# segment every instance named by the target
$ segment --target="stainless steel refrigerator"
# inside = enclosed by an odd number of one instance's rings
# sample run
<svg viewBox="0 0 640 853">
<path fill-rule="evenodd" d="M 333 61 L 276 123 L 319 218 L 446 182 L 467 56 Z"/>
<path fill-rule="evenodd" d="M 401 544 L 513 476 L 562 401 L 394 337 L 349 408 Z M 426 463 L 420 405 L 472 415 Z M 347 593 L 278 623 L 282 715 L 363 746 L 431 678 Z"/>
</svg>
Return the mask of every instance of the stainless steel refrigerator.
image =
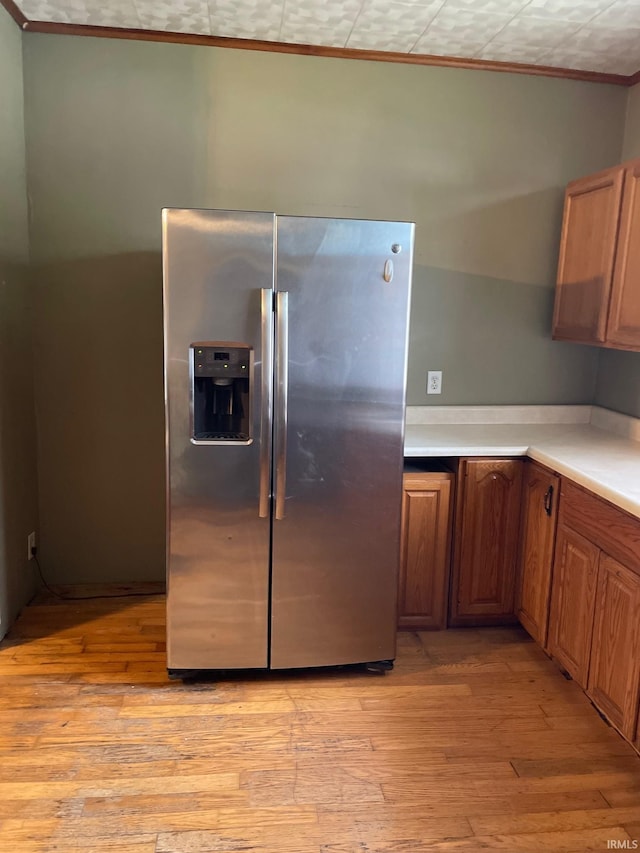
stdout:
<svg viewBox="0 0 640 853">
<path fill-rule="evenodd" d="M 210 210 L 164 209 L 163 218 L 164 321 L 167 488 L 167 666 L 175 678 L 197 670 L 310 667 L 356 663 L 390 666 L 395 654 L 396 597 L 402 478 L 408 319 L 414 226 L 410 223 L 282 216 L 271 213 Z"/>
</svg>

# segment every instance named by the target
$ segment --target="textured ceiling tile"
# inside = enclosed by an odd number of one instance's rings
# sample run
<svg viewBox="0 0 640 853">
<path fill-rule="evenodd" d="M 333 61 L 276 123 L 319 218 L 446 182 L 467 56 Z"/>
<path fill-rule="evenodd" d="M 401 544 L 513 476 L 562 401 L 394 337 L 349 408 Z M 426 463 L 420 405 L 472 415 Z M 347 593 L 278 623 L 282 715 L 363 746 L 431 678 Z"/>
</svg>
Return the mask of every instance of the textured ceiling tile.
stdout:
<svg viewBox="0 0 640 853">
<path fill-rule="evenodd" d="M 269 0 L 209 0 L 209 12 L 212 35 L 237 38 L 268 40 L 279 40 L 284 0 L 277 2 Z"/>
<path fill-rule="evenodd" d="M 586 26 L 579 31 L 571 42 L 570 47 L 580 52 L 587 52 L 608 55 L 612 57 L 618 57 L 622 54 L 626 54 L 628 59 L 635 58 L 640 58 L 640 28 L 611 29 L 607 28 Z"/>
<path fill-rule="evenodd" d="M 457 58 L 475 58 L 475 54 L 481 49 L 481 45 L 474 47 L 469 45 L 467 41 L 441 38 L 443 39 L 435 40 L 428 42 L 423 40 L 412 49 L 411 53 L 415 55 L 438 56 Z"/>
<path fill-rule="evenodd" d="M 472 43 L 486 43 L 505 27 L 512 20 L 512 16 L 507 14 L 476 12 L 465 10 L 451 9 L 445 6 L 436 16 L 429 26 L 425 36 L 436 36 L 451 37 L 455 40 L 463 42 L 468 38 Z"/>
<path fill-rule="evenodd" d="M 564 48 L 555 48 L 548 53 L 548 58 L 551 64 L 555 66 L 559 64 L 559 67 L 571 68 L 581 70 L 595 70 L 598 63 L 594 58 L 592 54 Z"/>
<path fill-rule="evenodd" d="M 85 0 L 86 10 L 86 17 L 85 24 L 93 26 L 99 26 L 120 27 L 138 29 L 142 27 L 134 5 L 133 0 L 110 0 L 106 2 L 102 0 Z"/>
<path fill-rule="evenodd" d="M 243 20 L 239 19 L 234 21 L 220 21 L 216 19 L 212 21 L 211 34 L 218 37 L 272 41 L 280 41 L 280 21 L 271 24 L 264 21 Z"/>
<path fill-rule="evenodd" d="M 521 17 L 535 17 L 544 18 L 548 20 L 569 21 L 580 23 L 588 22 L 596 15 L 611 5 L 612 0 L 532 0 L 521 12 Z"/>
<path fill-rule="evenodd" d="M 519 45 L 510 43 L 502 43 L 492 42 L 477 54 L 477 58 L 506 62 L 512 62 L 530 64 L 546 64 L 545 58 L 549 52 L 548 47 Z"/>
<path fill-rule="evenodd" d="M 306 44 L 318 46 L 323 46 L 344 48 L 349 35 L 350 27 L 346 26 L 338 28 L 326 28 L 315 26 L 306 26 L 296 27 L 290 24 L 282 27 L 280 34 L 280 41 L 292 44 Z"/>
<path fill-rule="evenodd" d="M 640 64 L 637 60 L 629 59 L 628 57 L 620 56 L 618 57 L 608 57 L 599 68 L 595 69 L 607 73 L 611 73 L 629 76 L 635 74 L 640 68 Z"/>
<path fill-rule="evenodd" d="M 143 27 L 152 30 L 200 34 L 210 34 L 210 23 L 208 6 L 206 0 L 134 0 L 137 13 Z"/>
<path fill-rule="evenodd" d="M 290 43 L 300 43 L 338 47 L 344 47 L 351 32 L 361 6 L 360 0 L 327 0 L 320 4 L 307 0 L 303 2 L 293 2 L 293 0 L 286 0 L 284 10 L 281 32 L 281 40 Z"/>
<path fill-rule="evenodd" d="M 286 0 L 283 15 L 283 26 L 299 27 L 314 26 L 325 28 L 337 27 L 341 29 L 348 27 L 349 31 L 353 25 L 361 7 L 360 0 L 325 0 L 319 3 L 310 0 L 300 1 Z"/>
<path fill-rule="evenodd" d="M 474 42 L 472 36 L 459 37 L 453 32 L 448 35 L 442 33 L 431 34 L 427 33 L 419 41 L 412 50 L 412 54 L 445 56 L 473 58 L 486 44 L 485 40 L 479 39 Z"/>
<path fill-rule="evenodd" d="M 85 3 L 81 0 L 64 0 L 60 2 L 53 0 L 22 0 L 19 6 L 24 15 L 31 21 L 40 21 L 60 23 L 83 23 L 86 16 Z"/>
<path fill-rule="evenodd" d="M 369 9 L 384 12 L 395 7 L 403 7 L 417 17 L 424 15 L 431 17 L 441 8 L 445 5 L 446 0 L 363 0 L 360 14 L 365 14 Z M 400 13 L 404 15 L 404 11 L 400 10 Z"/>
<path fill-rule="evenodd" d="M 518 43 L 524 45 L 553 47 L 576 33 L 581 25 L 574 22 L 563 22 L 531 17 L 522 17 L 518 16 L 510 21 L 495 38 L 496 42 Z"/>
<path fill-rule="evenodd" d="M 368 0 L 364 5 L 354 24 L 353 33 L 370 34 L 377 32 L 382 38 L 389 37 L 395 37 L 401 34 L 413 35 L 416 39 L 425 29 L 443 5 L 442 0 L 438 2 L 426 2 L 419 5 L 397 2 L 384 2 L 384 0 Z"/>
<path fill-rule="evenodd" d="M 264 38 L 266 32 L 271 33 L 274 39 L 278 36 L 282 19 L 284 0 L 238 0 L 209 0 L 209 15 L 213 35 L 231 35 L 235 37 L 254 38 Z"/>
<path fill-rule="evenodd" d="M 634 73 L 638 68 L 638 63 L 631 60 L 624 56 L 616 57 L 594 56 L 593 54 L 570 49 L 557 48 L 549 54 L 549 64 L 558 67 L 628 75 Z"/>
<path fill-rule="evenodd" d="M 605 26 L 611 28 L 640 27 L 640 0 L 616 0 L 615 3 L 592 19 L 590 23 L 594 26 Z"/>
<path fill-rule="evenodd" d="M 270 16 L 275 15 L 281 19 L 284 4 L 284 0 L 209 0 L 209 7 L 211 15 L 225 15 L 232 17 L 236 15 L 240 17 L 257 16 L 266 15 Z"/>
<path fill-rule="evenodd" d="M 416 40 L 414 36 L 405 34 L 390 35 L 386 32 L 356 30 L 352 33 L 347 42 L 346 47 L 352 49 L 384 51 L 407 53 L 411 50 Z"/>
<path fill-rule="evenodd" d="M 525 7 L 530 0 L 446 0 L 446 8 L 451 10 L 456 9 L 466 9 L 475 12 L 486 12 L 506 14 L 512 16 L 516 14 Z"/>
<path fill-rule="evenodd" d="M 597 69 L 604 73 L 617 74 L 625 76 L 631 76 L 640 70 L 640 66 L 632 61 L 627 60 L 623 57 L 614 58 L 616 57 L 610 59 L 608 63 L 604 64 L 601 68 Z"/>
</svg>

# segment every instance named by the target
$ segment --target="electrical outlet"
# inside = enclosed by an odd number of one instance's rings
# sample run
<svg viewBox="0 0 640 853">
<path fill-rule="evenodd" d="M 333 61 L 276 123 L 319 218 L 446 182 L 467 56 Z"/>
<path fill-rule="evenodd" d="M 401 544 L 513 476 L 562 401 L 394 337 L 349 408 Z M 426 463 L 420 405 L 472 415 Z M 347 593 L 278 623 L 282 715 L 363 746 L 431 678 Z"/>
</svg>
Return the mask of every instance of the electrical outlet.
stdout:
<svg viewBox="0 0 640 853">
<path fill-rule="evenodd" d="M 34 556 L 34 552 L 36 548 L 36 535 L 35 530 L 29 534 L 28 539 L 28 560 L 32 560 Z"/>
<path fill-rule="evenodd" d="M 427 394 L 441 394 L 442 388 L 442 370 L 434 371 L 429 370 L 427 376 Z"/>
</svg>

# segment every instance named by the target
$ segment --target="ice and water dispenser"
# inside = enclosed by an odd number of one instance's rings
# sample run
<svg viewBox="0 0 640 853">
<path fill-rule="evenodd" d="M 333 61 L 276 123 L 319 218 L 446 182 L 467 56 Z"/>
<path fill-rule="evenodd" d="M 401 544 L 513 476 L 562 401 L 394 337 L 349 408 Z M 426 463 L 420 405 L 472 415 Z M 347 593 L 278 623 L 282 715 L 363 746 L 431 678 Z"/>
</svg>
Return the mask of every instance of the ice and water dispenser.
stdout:
<svg viewBox="0 0 640 853">
<path fill-rule="evenodd" d="M 198 443 L 251 443 L 251 389 L 253 369 L 252 348 L 244 344 L 223 342 L 193 343 L 191 347 L 192 367 L 192 399 L 193 403 L 192 440 Z"/>
</svg>

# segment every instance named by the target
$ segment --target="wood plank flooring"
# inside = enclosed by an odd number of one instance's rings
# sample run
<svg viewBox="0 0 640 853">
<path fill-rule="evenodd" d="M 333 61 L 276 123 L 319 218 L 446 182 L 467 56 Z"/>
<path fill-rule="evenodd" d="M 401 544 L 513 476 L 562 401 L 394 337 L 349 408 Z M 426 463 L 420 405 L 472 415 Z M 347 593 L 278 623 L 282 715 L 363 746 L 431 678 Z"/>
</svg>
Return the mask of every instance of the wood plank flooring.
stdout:
<svg viewBox="0 0 640 853">
<path fill-rule="evenodd" d="M 44 597 L 27 608 L 0 647 L 0 833 L 2 850 L 18 853 L 239 853 L 420 853 L 424 851 L 602 851 L 640 842 L 640 758 L 596 713 L 578 687 L 565 679 L 521 629 L 472 629 L 400 634 L 396 670 L 383 677 L 345 670 L 258 675 L 187 684 L 168 681 L 165 668 L 164 599 L 160 597 L 61 603 Z"/>
</svg>

